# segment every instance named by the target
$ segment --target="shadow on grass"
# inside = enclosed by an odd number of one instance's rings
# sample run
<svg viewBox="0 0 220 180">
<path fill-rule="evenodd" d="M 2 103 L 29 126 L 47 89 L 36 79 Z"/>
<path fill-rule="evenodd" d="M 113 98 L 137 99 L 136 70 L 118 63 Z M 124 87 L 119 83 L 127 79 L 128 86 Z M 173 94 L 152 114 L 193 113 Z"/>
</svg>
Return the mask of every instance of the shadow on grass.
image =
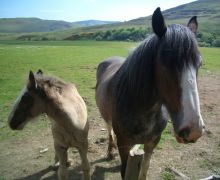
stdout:
<svg viewBox="0 0 220 180">
<path fill-rule="evenodd" d="M 36 174 L 29 175 L 25 177 L 14 179 L 17 180 L 37 180 L 41 179 L 46 180 L 58 180 L 57 175 L 57 171 L 54 170 L 52 166 L 47 167 L 47 168 L 35 173 Z M 91 179 L 94 180 L 104 180 L 105 178 L 105 173 L 117 173 L 120 171 L 120 167 L 119 165 L 111 167 L 103 167 L 99 165 L 96 165 L 93 174 L 91 175 Z M 70 168 L 68 172 L 69 178 L 70 179 L 80 180 L 83 179 L 83 173 L 81 170 L 80 166 L 78 166 L 72 169 Z M 91 166 L 96 164 L 99 163 L 106 161 L 106 159 L 104 158 L 102 158 L 90 163 L 91 165 Z"/>
<path fill-rule="evenodd" d="M 120 171 L 120 167 L 118 164 L 117 166 L 109 167 L 108 168 L 100 166 L 95 166 L 95 169 L 92 175 L 92 180 L 104 180 L 105 178 L 105 173 L 118 173 Z"/>
</svg>

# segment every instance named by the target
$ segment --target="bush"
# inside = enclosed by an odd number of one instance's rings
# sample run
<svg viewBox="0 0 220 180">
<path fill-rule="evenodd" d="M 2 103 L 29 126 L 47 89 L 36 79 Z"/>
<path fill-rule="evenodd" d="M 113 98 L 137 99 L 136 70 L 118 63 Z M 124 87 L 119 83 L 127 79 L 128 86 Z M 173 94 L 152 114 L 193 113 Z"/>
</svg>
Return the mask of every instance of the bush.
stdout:
<svg viewBox="0 0 220 180">
<path fill-rule="evenodd" d="M 211 45 L 211 44 L 204 42 L 200 42 L 202 41 L 198 42 L 198 45 L 201 47 L 210 47 Z"/>
<path fill-rule="evenodd" d="M 84 40 L 109 41 L 115 41 L 113 40 L 120 41 L 141 41 L 145 39 L 152 31 L 150 28 L 141 28 L 143 27 L 137 28 L 132 27 L 125 29 L 127 28 L 116 29 L 104 31 L 93 32 L 74 34 L 64 39 L 65 40 Z M 197 37 L 198 43 L 200 47 L 212 47 L 210 46 L 220 47 L 220 39 L 216 34 L 204 32 L 198 32 Z M 35 40 L 38 38 L 34 36 L 26 36 L 24 37 L 20 37 L 20 39 L 28 39 Z M 45 40 L 47 39 L 43 39 L 41 40 Z"/>
<path fill-rule="evenodd" d="M 104 31 L 100 31 L 95 33 L 87 33 L 75 34 L 71 36 L 64 39 L 65 40 L 72 40 L 93 39 L 99 41 L 104 40 L 111 41 L 109 40 L 127 41 L 138 41 L 143 40 L 146 36 L 149 30 L 148 30 L 141 28 L 126 28 L 128 29 L 120 28 L 122 29 L 117 29 Z"/>
<path fill-rule="evenodd" d="M 216 47 L 220 47 L 220 39 L 217 39 L 213 41 L 212 46 Z"/>
<path fill-rule="evenodd" d="M 96 36 L 95 40 L 98 41 L 100 41 L 104 39 L 99 35 L 97 36 Z"/>
</svg>

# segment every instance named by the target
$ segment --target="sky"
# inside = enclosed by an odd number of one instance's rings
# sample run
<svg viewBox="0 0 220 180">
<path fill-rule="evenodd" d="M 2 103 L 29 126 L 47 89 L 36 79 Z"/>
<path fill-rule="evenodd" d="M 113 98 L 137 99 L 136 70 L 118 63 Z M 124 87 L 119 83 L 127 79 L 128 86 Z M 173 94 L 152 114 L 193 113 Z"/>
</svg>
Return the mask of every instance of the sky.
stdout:
<svg viewBox="0 0 220 180">
<path fill-rule="evenodd" d="M 89 20 L 93 19 L 97 20 L 118 21 L 126 21 L 137 18 L 147 16 L 152 14 L 157 7 L 161 7 L 162 11 L 167 9 L 191 2 L 196 0 L 0 0 L 0 18 L 30 17 L 37 17 L 42 19 L 55 20 L 62 20 L 72 22 L 84 20 Z"/>
</svg>

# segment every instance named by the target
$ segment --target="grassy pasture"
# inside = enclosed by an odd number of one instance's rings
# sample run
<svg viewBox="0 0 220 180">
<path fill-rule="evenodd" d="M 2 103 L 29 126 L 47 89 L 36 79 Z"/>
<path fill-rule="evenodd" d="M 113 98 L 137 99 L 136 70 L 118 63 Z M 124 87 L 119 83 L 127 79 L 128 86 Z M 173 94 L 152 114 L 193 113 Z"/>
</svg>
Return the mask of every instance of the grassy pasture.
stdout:
<svg viewBox="0 0 220 180">
<path fill-rule="evenodd" d="M 0 138 L 1 140 L 10 138 L 12 136 L 19 136 L 23 134 L 11 131 L 10 131 L 7 125 L 7 117 L 11 106 L 17 96 L 25 83 L 29 70 L 37 71 L 38 69 L 42 69 L 46 74 L 53 75 L 60 77 L 67 81 L 75 83 L 82 96 L 85 97 L 89 104 L 88 108 L 89 114 L 96 108 L 94 97 L 94 91 L 96 71 L 96 67 L 101 60 L 108 57 L 117 55 L 120 56 L 126 56 L 138 43 L 118 42 L 106 42 L 84 41 L 79 41 L 69 42 L 71 41 L 38 42 L 0 41 L 0 116 Z M 202 68 L 202 73 L 206 73 L 208 71 L 220 72 L 220 62 L 218 59 L 220 56 L 220 49 L 214 48 L 200 48 L 204 60 L 204 64 Z M 42 121 L 36 125 L 39 130 L 44 126 L 47 125 L 48 122 Z M 41 119 L 45 119 L 42 116 Z M 30 129 L 31 132 L 34 129 Z M 29 131 L 25 131 L 27 134 Z"/>
<path fill-rule="evenodd" d="M 50 137 L 50 124 L 45 116 L 40 116 L 38 123 L 29 123 L 27 128 L 23 131 L 16 132 L 9 129 L 7 123 L 7 118 L 10 108 L 26 81 L 30 69 L 36 71 L 40 68 L 47 74 L 60 77 L 67 81 L 74 82 L 80 93 L 86 100 L 88 107 L 89 120 L 93 126 L 93 133 L 90 140 L 92 147 L 90 154 L 91 162 L 97 162 L 103 155 L 103 149 L 108 145 L 96 144 L 97 139 L 99 143 L 100 138 L 106 137 L 107 133 L 99 130 L 102 126 L 99 126 L 100 122 L 104 122 L 98 116 L 94 95 L 96 68 L 99 62 L 103 59 L 110 56 L 126 56 L 138 43 L 113 42 L 77 41 L 36 42 L 0 41 L 0 152 L 0 179 L 13 179 L 17 177 L 23 177 L 17 179 L 40 179 L 41 173 L 46 168 L 53 163 L 53 152 L 52 143 Z M 153 159 L 152 167 L 157 167 L 152 171 L 150 177 L 159 176 L 159 179 L 174 179 L 173 175 L 170 171 L 166 169 L 169 163 L 164 161 L 169 160 L 170 164 L 176 163 L 175 167 L 179 167 L 179 161 L 178 157 L 180 153 L 184 153 L 183 158 L 195 151 L 195 149 L 190 149 L 190 145 L 187 146 L 178 144 L 171 134 L 172 125 L 169 122 L 167 127 L 163 133 L 160 143 L 155 151 L 155 155 Z M 197 155 L 188 156 L 184 162 L 187 164 L 182 167 L 182 171 L 189 165 L 187 174 L 191 177 L 207 177 L 215 168 L 219 169 L 219 165 L 213 163 L 218 163 L 219 151 L 217 141 L 215 145 L 209 144 L 219 137 L 217 133 L 216 138 L 208 138 L 201 147 L 201 142 L 196 144 L 201 148 L 196 149 Z M 211 73 L 215 73 L 219 78 L 220 66 L 220 61 L 218 60 L 220 56 L 220 49 L 215 48 L 200 48 L 204 63 L 200 74 L 203 78 Z M 118 160 L 111 162 L 104 162 L 92 165 L 94 179 L 101 179 L 104 175 L 108 179 L 119 179 L 119 172 L 113 173 L 107 169 L 115 169 L 116 164 L 119 164 Z M 207 114 L 207 109 L 203 106 L 205 117 L 211 117 L 214 123 L 218 118 L 216 115 L 216 120 L 214 115 L 210 108 L 214 108 L 212 100 L 210 100 Z M 44 155 L 39 155 L 39 148 L 46 145 L 49 149 L 48 153 Z M 75 165 L 70 174 L 75 178 L 77 175 L 78 170 Z M 45 177 L 49 175 L 48 179 L 55 179 L 56 173 L 52 175 L 53 172 L 48 172 Z M 198 158 L 200 159 L 196 163 L 191 165 L 191 160 Z M 102 167 L 99 171 L 95 168 L 98 166 Z M 213 133 L 207 136 L 215 137 Z M 207 167 L 212 170 L 207 172 Z M 161 172 L 156 170 L 163 168 Z M 167 153 L 175 157 L 168 156 Z M 173 147 L 166 146 L 171 144 Z M 200 178 L 191 178 L 195 180 Z M 201 153 L 204 157 L 200 157 Z M 211 90 L 214 87 L 210 86 Z"/>
</svg>

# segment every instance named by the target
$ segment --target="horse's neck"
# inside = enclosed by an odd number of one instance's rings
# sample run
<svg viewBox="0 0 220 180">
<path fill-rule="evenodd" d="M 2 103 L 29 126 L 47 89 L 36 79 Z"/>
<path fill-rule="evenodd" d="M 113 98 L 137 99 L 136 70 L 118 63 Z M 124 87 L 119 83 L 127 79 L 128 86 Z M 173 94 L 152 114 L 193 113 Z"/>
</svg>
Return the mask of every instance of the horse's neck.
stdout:
<svg viewBox="0 0 220 180">
<path fill-rule="evenodd" d="M 56 130 L 54 131 L 58 132 L 67 134 L 72 132 L 73 130 L 73 126 L 72 119 L 67 112 L 66 112 L 62 109 L 63 108 L 57 105 L 53 104 L 51 106 L 50 104 L 48 108 L 47 109 L 47 115 L 49 116 L 52 123 L 52 130 Z"/>
<path fill-rule="evenodd" d="M 129 64 L 123 64 L 113 78 L 112 81 L 111 87 L 113 87 L 113 98 L 116 98 L 116 102 L 118 110 L 122 113 L 122 116 L 126 116 L 126 112 L 133 112 L 134 114 L 138 113 L 149 117 L 153 116 L 156 113 L 160 111 L 162 103 L 161 103 L 160 99 L 157 94 L 154 85 L 153 76 L 149 75 L 151 74 L 146 74 L 151 77 L 146 77 L 146 79 L 142 79 L 142 81 L 147 81 L 149 82 L 144 82 L 142 83 L 147 83 L 142 86 L 137 86 L 135 79 L 132 80 L 135 82 L 130 82 L 129 76 L 130 74 L 125 70 Z M 134 85 L 131 84 L 134 83 Z M 135 88 L 140 88 L 138 89 Z M 122 93 L 120 94 L 117 93 Z"/>
<path fill-rule="evenodd" d="M 80 129 L 85 125 L 87 118 L 87 113 L 85 104 L 83 100 L 79 95 L 75 89 L 72 90 L 76 92 L 72 92 L 71 90 L 70 94 L 66 94 L 59 100 L 52 101 L 47 104 L 47 111 L 46 113 L 54 123 L 58 126 L 62 127 L 69 132 L 73 130 L 73 128 Z"/>
<path fill-rule="evenodd" d="M 59 121 L 63 118 L 67 119 L 67 115 L 68 116 L 63 109 L 63 105 L 61 103 L 59 104 L 60 103 L 49 102 L 48 104 L 47 102 L 46 109 L 46 113 L 53 121 L 57 123 Z"/>
</svg>

